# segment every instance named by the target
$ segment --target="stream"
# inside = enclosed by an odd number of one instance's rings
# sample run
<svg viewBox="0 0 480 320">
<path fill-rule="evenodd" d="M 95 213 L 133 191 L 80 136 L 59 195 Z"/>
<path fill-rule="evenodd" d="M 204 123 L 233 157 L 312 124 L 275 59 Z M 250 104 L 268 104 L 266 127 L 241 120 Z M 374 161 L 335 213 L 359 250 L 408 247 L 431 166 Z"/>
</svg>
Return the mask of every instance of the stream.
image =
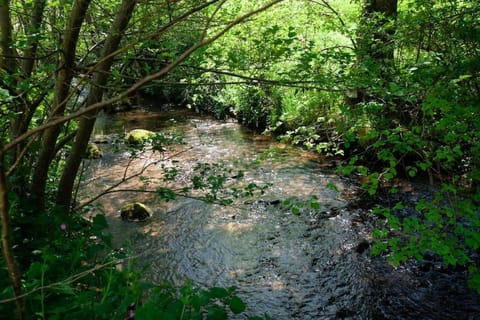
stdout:
<svg viewBox="0 0 480 320">
<path fill-rule="evenodd" d="M 197 286 L 236 286 L 238 296 L 246 303 L 248 316 L 267 314 L 274 319 L 480 319 L 480 298 L 466 284 L 466 272 L 421 267 L 414 264 L 395 268 L 381 258 L 369 256 L 368 244 L 371 239 L 372 221 L 368 217 L 369 209 L 354 205 L 358 190 L 353 184 L 333 173 L 335 165 L 312 153 L 283 145 L 268 137 L 251 132 L 232 121 L 223 122 L 187 111 L 146 108 L 99 117 L 93 138 L 103 151 L 103 158 L 85 161 L 85 177 L 80 194 L 83 199 L 92 197 L 127 177 L 143 170 L 141 175 L 128 180 L 109 193 L 94 202 L 91 215 L 101 212 L 106 215 L 116 247 L 130 246 L 134 253 L 141 254 L 138 262 L 149 267 L 144 276 L 149 280 L 160 285 L 165 279 L 182 286 L 188 278 Z M 160 199 L 154 194 L 137 190 L 149 190 L 162 185 L 175 188 L 187 183 L 194 173 L 195 164 L 200 163 L 222 163 L 228 170 L 244 172 L 243 183 L 269 186 L 262 195 L 238 199 L 230 206 L 207 203 L 194 198 L 180 197 L 168 202 Z M 173 146 L 163 153 L 147 150 L 132 161 L 130 152 L 116 139 L 122 133 L 137 128 L 174 133 L 183 137 L 185 144 Z M 154 209 L 152 217 L 145 222 L 125 222 L 120 219 L 119 210 L 125 203 L 139 200 Z M 314 196 L 320 207 L 301 209 L 298 215 L 281 203 L 286 199 L 309 200 Z M 174 181 L 163 182 L 164 168 L 177 168 L 179 173 Z"/>
</svg>

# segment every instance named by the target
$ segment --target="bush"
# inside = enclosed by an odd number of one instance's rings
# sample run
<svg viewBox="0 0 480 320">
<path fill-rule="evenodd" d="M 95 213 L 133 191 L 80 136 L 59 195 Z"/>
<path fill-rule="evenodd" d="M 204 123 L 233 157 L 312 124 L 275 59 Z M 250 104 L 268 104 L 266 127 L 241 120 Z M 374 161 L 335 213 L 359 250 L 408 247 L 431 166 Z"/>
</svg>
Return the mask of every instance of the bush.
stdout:
<svg viewBox="0 0 480 320">
<path fill-rule="evenodd" d="M 24 276 L 23 285 L 25 312 L 28 319 L 131 319 L 135 316 L 139 319 L 227 319 L 232 314 L 241 314 L 245 309 L 244 302 L 235 294 L 235 288 L 219 288 L 199 289 L 188 283 L 180 289 L 168 284 L 157 286 L 145 282 L 140 272 L 136 270 L 134 262 L 125 250 L 114 250 L 110 244 L 110 236 L 104 231 L 107 226 L 104 216 L 98 214 L 90 224 L 79 217 L 67 220 L 52 218 L 50 232 L 46 233 L 42 242 L 36 240 L 30 255 L 31 259 L 28 264 L 24 254 L 22 267 Z M 16 318 L 13 302 L 13 295 L 6 269 L 2 268 L 1 284 L 4 289 L 0 294 L 0 311 L 5 318 L 12 319 Z"/>
</svg>

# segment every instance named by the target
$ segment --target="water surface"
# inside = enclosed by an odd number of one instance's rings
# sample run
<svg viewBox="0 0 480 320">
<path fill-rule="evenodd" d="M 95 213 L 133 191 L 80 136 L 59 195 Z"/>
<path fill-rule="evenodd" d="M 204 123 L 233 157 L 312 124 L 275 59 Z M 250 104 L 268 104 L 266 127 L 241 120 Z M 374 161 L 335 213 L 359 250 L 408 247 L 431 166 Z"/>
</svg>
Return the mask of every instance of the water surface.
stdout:
<svg viewBox="0 0 480 320">
<path fill-rule="evenodd" d="M 82 190 L 83 197 L 92 196 L 143 170 L 142 174 L 123 183 L 115 189 L 125 191 L 109 193 L 95 202 L 106 214 L 116 243 L 120 248 L 127 240 L 134 252 L 142 254 L 138 261 L 149 266 L 146 277 L 157 284 L 167 280 L 179 285 L 190 279 L 198 286 L 238 286 L 238 294 L 247 304 L 247 315 L 258 315 L 267 313 L 274 319 L 474 319 L 476 312 L 480 310 L 478 298 L 465 288 L 464 274 L 453 276 L 449 279 L 463 283 L 456 289 L 441 290 L 427 280 L 429 275 L 417 274 L 410 268 L 393 268 L 381 259 L 372 259 L 364 246 L 370 239 L 371 226 L 365 216 L 367 208 L 354 208 L 350 205 L 356 190 L 352 184 L 335 175 L 329 164 L 314 154 L 280 144 L 269 138 L 243 129 L 235 122 L 220 122 L 209 117 L 189 114 L 183 111 L 167 112 L 137 110 L 111 118 L 105 117 L 96 125 L 96 140 L 106 140 L 103 159 L 89 161 L 88 176 Z M 244 171 L 243 184 L 271 185 L 262 196 L 251 198 L 237 199 L 232 206 L 217 205 L 190 198 L 179 198 L 167 203 L 150 192 L 132 192 L 132 190 L 153 190 L 159 186 L 178 187 L 188 182 L 195 173 L 193 168 L 198 163 L 221 163 L 232 170 L 232 184 L 236 181 L 235 172 Z M 185 145 L 176 145 L 163 154 L 146 151 L 132 162 L 131 155 L 122 144 L 114 145 L 115 134 L 135 128 L 143 128 L 182 135 L 185 141 Z M 154 209 L 154 216 L 146 222 L 132 223 L 121 221 L 118 210 L 129 201 L 142 201 Z M 298 216 L 280 203 L 290 198 L 306 201 L 313 196 L 318 199 L 319 209 L 303 208 Z M 176 168 L 182 173 L 172 182 L 163 181 L 165 167 Z M 435 300 L 435 296 L 454 300 L 447 304 Z M 425 283 L 419 283 L 418 279 L 427 279 Z"/>
</svg>

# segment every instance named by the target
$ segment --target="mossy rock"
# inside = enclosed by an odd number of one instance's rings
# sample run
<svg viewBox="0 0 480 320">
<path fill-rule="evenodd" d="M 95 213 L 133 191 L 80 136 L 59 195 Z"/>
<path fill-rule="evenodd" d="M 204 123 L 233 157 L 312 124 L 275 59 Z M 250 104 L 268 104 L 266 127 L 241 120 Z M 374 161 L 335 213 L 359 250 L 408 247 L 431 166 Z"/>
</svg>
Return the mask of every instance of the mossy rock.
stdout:
<svg viewBox="0 0 480 320">
<path fill-rule="evenodd" d="M 141 146 L 143 145 L 156 136 L 156 133 L 148 130 L 142 129 L 135 129 L 131 131 L 126 135 L 125 139 L 125 143 L 131 146 Z"/>
<path fill-rule="evenodd" d="M 103 154 L 100 148 L 95 144 L 88 144 L 85 154 L 85 158 L 90 159 L 97 159 L 102 157 L 103 155 Z"/>
<path fill-rule="evenodd" d="M 149 218 L 152 214 L 152 210 L 147 206 L 139 202 L 135 202 L 126 205 L 122 207 L 120 212 L 122 220 L 129 221 L 144 221 Z"/>
</svg>

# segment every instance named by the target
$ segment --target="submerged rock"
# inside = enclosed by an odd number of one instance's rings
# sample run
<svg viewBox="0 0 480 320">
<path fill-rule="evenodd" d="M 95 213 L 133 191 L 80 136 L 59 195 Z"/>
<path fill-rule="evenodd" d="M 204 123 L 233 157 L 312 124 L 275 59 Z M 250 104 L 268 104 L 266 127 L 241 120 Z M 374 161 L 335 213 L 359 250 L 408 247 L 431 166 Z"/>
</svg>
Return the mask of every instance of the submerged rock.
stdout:
<svg viewBox="0 0 480 320">
<path fill-rule="evenodd" d="M 85 154 L 85 158 L 90 159 L 97 159 L 102 157 L 103 155 L 103 154 L 100 148 L 95 144 L 88 144 Z"/>
<path fill-rule="evenodd" d="M 140 146 L 144 144 L 149 140 L 153 138 L 156 134 L 155 132 L 143 129 L 134 129 L 127 134 L 125 138 L 125 143 L 131 146 Z"/>
<path fill-rule="evenodd" d="M 135 202 L 126 205 L 122 207 L 120 212 L 122 220 L 129 221 L 143 221 L 150 217 L 152 214 L 152 210 L 147 206 L 139 202 Z"/>
</svg>

